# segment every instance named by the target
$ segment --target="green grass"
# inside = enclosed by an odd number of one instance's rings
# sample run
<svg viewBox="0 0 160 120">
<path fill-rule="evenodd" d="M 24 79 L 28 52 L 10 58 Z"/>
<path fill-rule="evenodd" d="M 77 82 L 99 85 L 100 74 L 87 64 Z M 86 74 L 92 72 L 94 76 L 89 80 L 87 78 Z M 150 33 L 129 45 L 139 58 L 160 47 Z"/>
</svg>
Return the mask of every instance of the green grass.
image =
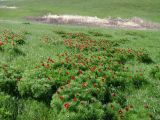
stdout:
<svg viewBox="0 0 160 120">
<path fill-rule="evenodd" d="M 14 1 L 10 0 L 11 1 L 0 1 L 0 5 L 4 5 L 15 6 L 19 7 L 18 9 L 14 10 L 12 10 L 0 9 L 0 17 L 4 19 L 23 19 L 28 16 L 37 16 L 44 15 L 48 13 L 57 14 L 65 14 L 78 15 L 97 16 L 102 18 L 111 16 L 114 17 L 130 18 L 135 16 L 143 18 L 149 20 L 160 22 L 160 11 L 159 7 L 160 1 L 158 0 L 120 0 L 122 1 L 116 0 L 100 0 L 102 1 L 94 0 L 44 0 L 18 0 Z"/>
<path fill-rule="evenodd" d="M 129 68 L 134 71 L 136 70 L 145 69 L 144 73 L 147 83 L 143 85 L 138 89 L 130 86 L 125 90 L 114 89 L 113 91 L 117 91 L 122 95 L 122 99 L 124 95 L 127 100 L 127 103 L 133 105 L 133 109 L 124 116 L 125 120 L 160 120 L 160 92 L 160 81 L 157 76 L 153 76 L 149 73 L 155 65 L 160 65 L 160 31 L 152 30 L 139 31 L 137 30 L 117 30 L 101 28 L 60 25 L 52 25 L 35 23 L 25 24 L 24 25 L 25 17 L 30 16 L 35 16 L 44 15 L 48 13 L 57 14 L 87 15 L 91 16 L 106 17 L 110 16 L 117 17 L 130 18 L 134 16 L 140 17 L 149 20 L 160 22 L 160 11 L 159 7 L 160 1 L 158 0 L 120 0 L 122 1 L 114 0 L 71 0 L 10 0 L 8 1 L 0 1 L 0 5 L 16 6 L 20 8 L 13 10 L 0 9 L 0 35 L 3 31 L 8 30 L 21 35 L 24 35 L 25 44 L 17 47 L 19 51 L 14 52 L 9 47 L 4 51 L 0 49 L 0 98 L 0 119 L 5 120 L 10 120 L 14 119 L 21 120 L 33 120 L 37 119 L 44 120 L 56 120 L 59 118 L 69 120 L 76 118 L 82 119 L 84 117 L 91 117 L 87 120 L 97 120 L 97 116 L 103 113 L 100 103 L 96 102 L 88 107 L 87 108 L 80 106 L 83 114 L 84 110 L 87 115 L 81 114 L 70 113 L 62 108 L 62 111 L 57 111 L 63 107 L 64 107 L 62 102 L 59 100 L 54 92 L 61 87 L 49 89 L 50 83 L 44 83 L 34 78 L 30 79 L 34 72 L 33 68 L 50 57 L 58 61 L 56 54 L 59 54 L 68 51 L 73 54 L 75 52 L 64 46 L 63 42 L 66 36 L 61 35 L 56 33 L 56 31 L 62 31 L 68 33 L 83 33 L 89 35 L 94 40 L 104 39 L 110 41 L 119 45 L 118 48 L 130 48 L 137 50 L 143 48 L 148 51 L 149 57 L 154 61 L 148 64 L 146 63 L 134 61 L 132 65 L 129 65 Z M 5 70 L 1 66 L 7 64 L 9 67 L 8 75 L 13 79 L 3 79 L 4 74 L 1 70 Z M 115 116 L 113 111 L 107 109 L 107 119 L 115 120 L 113 116 L 116 118 L 117 112 Z M 19 76 L 18 70 L 22 71 L 23 81 L 15 84 L 16 81 L 14 76 Z M 116 111 L 120 107 L 112 97 L 113 101 L 109 100 L 109 104 L 106 106 L 114 105 Z M 49 98 L 38 98 L 46 89 L 50 92 L 45 95 L 49 95 Z M 45 43 L 44 40 L 46 36 L 49 38 L 49 43 Z M 72 86 L 67 92 L 68 94 L 74 90 Z M 70 83 L 79 88 L 78 84 Z M 149 108 L 144 108 L 146 103 Z M 57 103 L 56 107 L 51 103 Z M 64 83 L 59 83 L 60 85 L 64 86 Z M 86 57 L 91 56 L 88 53 Z M 75 73 L 74 69 L 70 71 Z M 68 76 L 61 76 L 65 78 L 62 81 Z M 103 103 L 104 109 L 106 107 Z M 60 102 L 63 105 L 59 105 Z M 61 92 L 65 95 L 66 93 Z"/>
<path fill-rule="evenodd" d="M 126 40 L 125 44 L 120 45 L 121 48 L 132 48 L 136 50 L 141 48 L 145 48 L 149 52 L 149 56 L 154 60 L 154 64 L 143 64 L 145 63 L 136 64 L 133 66 L 133 69 L 141 68 L 146 70 L 144 75 L 147 76 L 147 80 L 150 84 L 145 85 L 141 88 L 136 90 L 135 89 L 131 89 L 127 97 L 128 103 L 134 104 L 134 110 L 129 116 L 124 119 L 129 120 L 141 120 L 139 119 L 149 120 L 148 114 L 152 114 L 153 118 L 157 120 L 159 119 L 159 115 L 160 111 L 159 106 L 160 93 L 159 95 L 160 86 L 159 88 L 160 81 L 151 77 L 149 73 L 152 67 L 156 64 L 160 64 L 160 39 L 159 35 L 160 35 L 159 31 L 137 31 L 129 30 L 131 31 L 125 30 L 115 30 L 95 28 L 82 27 L 70 26 L 58 26 L 54 25 L 36 24 L 32 23 L 28 25 L 18 22 L 20 23 L 0 22 L 3 23 L 0 27 L 0 31 L 7 29 L 15 32 L 19 34 L 24 31 L 28 33 L 25 40 L 27 44 L 19 48 L 27 55 L 25 56 L 19 56 L 12 58 L 12 56 L 8 56 L 8 54 L 0 52 L 0 59 L 1 63 L 7 63 L 12 66 L 15 66 L 22 69 L 28 73 L 28 71 L 32 70 L 34 65 L 40 63 L 50 56 L 55 57 L 56 58 L 55 54 L 62 53 L 67 50 L 63 45 L 55 45 L 45 44 L 40 40 L 46 35 L 52 38 L 52 42 L 55 41 L 63 41 L 63 38 L 56 34 L 54 31 L 58 31 L 73 32 L 75 33 L 80 32 L 88 34 L 88 33 L 97 32 L 108 35 L 110 36 L 106 38 L 111 41 L 122 40 Z M 33 120 L 35 116 L 33 114 L 37 115 L 37 117 L 44 113 L 41 111 L 35 114 L 34 111 L 29 111 L 25 114 L 18 115 L 18 119 L 25 118 L 26 114 Z M 107 39 L 103 36 L 92 36 L 93 39 Z M 149 110 L 148 108 L 147 113 L 144 107 L 145 102 L 149 105 Z M 43 115 L 42 119 L 50 119 Z M 45 109 L 45 114 L 52 114 L 52 109 L 50 113 L 46 113 Z M 43 104 L 42 103 L 33 103 L 37 106 L 36 104 Z M 45 108 L 48 109 L 50 108 Z"/>
</svg>

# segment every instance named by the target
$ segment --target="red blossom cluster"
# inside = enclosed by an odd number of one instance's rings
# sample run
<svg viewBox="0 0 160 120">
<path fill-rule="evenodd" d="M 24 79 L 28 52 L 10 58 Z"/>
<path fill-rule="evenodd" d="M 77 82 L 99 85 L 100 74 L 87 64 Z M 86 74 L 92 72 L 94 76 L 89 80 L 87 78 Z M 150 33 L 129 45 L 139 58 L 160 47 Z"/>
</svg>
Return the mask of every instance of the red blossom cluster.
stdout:
<svg viewBox="0 0 160 120">
<path fill-rule="evenodd" d="M 58 98 L 64 106 L 64 108 L 68 109 L 74 106 L 76 110 L 76 108 L 79 104 L 84 105 L 91 101 L 95 101 L 101 97 L 106 95 L 105 90 L 111 93 L 109 97 L 113 99 L 120 99 L 118 92 L 112 92 L 110 88 L 119 89 L 124 90 L 127 86 L 129 82 L 134 83 L 135 87 L 141 85 L 140 80 L 143 82 L 143 72 L 141 69 L 137 71 L 131 71 L 129 66 L 131 66 L 134 59 L 139 55 L 138 52 L 131 49 L 115 48 L 113 43 L 109 41 L 105 40 L 94 40 L 87 38 L 82 34 L 68 34 L 69 38 L 64 40 L 64 44 L 66 48 L 73 51 L 73 53 L 69 51 L 63 53 L 57 54 L 57 60 L 53 60 L 50 56 L 46 61 L 42 63 L 40 67 L 47 68 L 44 72 L 48 74 L 44 76 L 51 80 L 57 79 L 53 82 L 56 83 L 60 86 L 56 93 L 55 98 Z M 116 112 L 121 116 L 126 112 L 130 111 L 132 107 L 128 105 L 122 108 L 121 106 L 124 101 L 116 101 L 120 106 Z M 115 110 L 115 106 L 111 105 L 112 110 Z M 54 98 L 53 103 L 54 105 Z"/>
</svg>

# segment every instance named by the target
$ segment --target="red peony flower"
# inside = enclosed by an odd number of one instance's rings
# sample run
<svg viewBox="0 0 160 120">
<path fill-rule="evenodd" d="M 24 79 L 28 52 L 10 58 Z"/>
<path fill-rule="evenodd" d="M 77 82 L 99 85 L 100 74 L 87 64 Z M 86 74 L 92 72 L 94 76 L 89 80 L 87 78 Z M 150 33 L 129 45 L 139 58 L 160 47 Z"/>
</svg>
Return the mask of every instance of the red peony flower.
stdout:
<svg viewBox="0 0 160 120">
<path fill-rule="evenodd" d="M 82 72 L 83 71 L 79 70 L 79 74 L 82 74 Z"/>
<path fill-rule="evenodd" d="M 118 111 L 119 114 L 122 114 L 123 112 L 120 108 Z"/>
<path fill-rule="evenodd" d="M 75 97 L 74 96 L 73 101 L 77 101 L 77 98 Z"/>
<path fill-rule="evenodd" d="M 49 62 L 54 63 L 54 62 L 49 56 L 48 61 Z"/>
<path fill-rule="evenodd" d="M 71 76 L 71 79 L 74 80 L 75 80 L 75 76 Z"/>
<path fill-rule="evenodd" d="M 6 39 L 6 43 L 8 43 L 8 38 L 6 36 L 5 41 Z"/>
<path fill-rule="evenodd" d="M 126 106 L 125 109 L 127 111 L 129 111 L 129 106 Z"/>
<path fill-rule="evenodd" d="M 45 66 L 44 62 L 43 64 L 42 62 L 41 66 Z"/>
<path fill-rule="evenodd" d="M 48 63 L 45 67 L 48 69 L 50 67 Z"/>
<path fill-rule="evenodd" d="M 116 93 L 112 93 L 112 96 L 116 96 Z"/>
<path fill-rule="evenodd" d="M 67 70 L 66 75 L 69 75 L 69 72 Z"/>
<path fill-rule="evenodd" d="M 95 83 L 92 85 L 95 87 L 98 85 Z"/>
<path fill-rule="evenodd" d="M 100 67 L 98 70 L 100 73 L 102 71 Z"/>
<path fill-rule="evenodd" d="M 141 74 L 140 72 L 140 76 L 143 76 L 142 72 Z"/>
<path fill-rule="evenodd" d="M 100 58 L 102 57 L 98 56 L 98 60 L 102 59 Z"/>
<path fill-rule="evenodd" d="M 70 82 L 72 81 L 68 80 L 68 84 L 70 84 Z"/>
<path fill-rule="evenodd" d="M 75 66 L 74 62 L 73 64 L 72 62 L 72 66 Z"/>
<path fill-rule="evenodd" d="M 69 108 L 69 104 L 67 103 L 65 103 L 64 106 L 67 110 Z"/>
<path fill-rule="evenodd" d="M 65 58 L 67 64 L 69 61 L 68 57 Z"/>
<path fill-rule="evenodd" d="M 87 83 L 85 81 L 83 84 L 82 82 L 82 87 L 86 87 L 87 85 Z"/>
<path fill-rule="evenodd" d="M 4 45 L 4 43 L 0 41 L 0 46 Z"/>
<path fill-rule="evenodd" d="M 95 66 L 91 68 L 90 67 L 91 72 L 94 72 L 96 68 L 96 66 Z"/>
</svg>

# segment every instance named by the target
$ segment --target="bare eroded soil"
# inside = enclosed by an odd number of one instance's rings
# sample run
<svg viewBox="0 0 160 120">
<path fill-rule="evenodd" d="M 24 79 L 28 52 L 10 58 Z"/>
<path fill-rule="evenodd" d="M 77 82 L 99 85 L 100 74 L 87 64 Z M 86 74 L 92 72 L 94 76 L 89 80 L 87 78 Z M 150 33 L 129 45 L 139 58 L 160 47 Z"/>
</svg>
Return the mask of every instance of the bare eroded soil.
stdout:
<svg viewBox="0 0 160 120">
<path fill-rule="evenodd" d="M 160 29 L 160 25 L 159 23 L 155 23 L 143 20 L 143 19 L 136 17 L 130 19 L 114 18 L 107 18 L 103 19 L 96 17 L 85 16 L 65 15 L 53 15 L 49 14 L 44 16 L 38 17 L 27 17 L 28 20 L 44 23 L 55 24 L 66 24 L 75 25 L 90 26 L 101 27 L 114 28 L 118 28 L 135 29 L 141 29 L 139 30 L 148 29 Z"/>
</svg>

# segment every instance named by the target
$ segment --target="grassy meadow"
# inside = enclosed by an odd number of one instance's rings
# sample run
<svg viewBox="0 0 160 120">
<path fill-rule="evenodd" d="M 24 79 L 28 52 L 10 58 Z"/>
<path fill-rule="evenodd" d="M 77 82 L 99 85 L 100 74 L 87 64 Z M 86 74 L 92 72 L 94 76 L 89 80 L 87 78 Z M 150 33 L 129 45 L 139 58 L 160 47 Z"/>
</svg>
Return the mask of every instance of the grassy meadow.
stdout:
<svg viewBox="0 0 160 120">
<path fill-rule="evenodd" d="M 120 0 L 104 0 L 100 1 L 96 0 L 51 0 L 15 0 L 10 0 L 6 1 L 0 1 L 0 5 L 17 6 L 18 8 L 14 10 L 8 10 L 0 8 L 0 120 L 89 120 L 160 120 L 160 86 L 160 30 L 126 30 L 76 26 L 62 25 L 54 25 L 26 22 L 25 17 L 30 16 L 37 16 L 46 14 L 50 12 L 53 14 L 64 14 L 96 16 L 103 18 L 107 16 L 129 18 L 135 16 L 160 23 L 160 17 L 159 0 Z"/>
<path fill-rule="evenodd" d="M 47 0 L 10 0 L 6 1 L 0 1 L 0 5 L 4 5 L 20 7 L 18 9 L 12 10 L 1 9 L 0 15 L 1 19 L 23 19 L 28 16 L 39 16 L 44 15 L 49 13 L 56 14 L 66 14 L 77 15 L 92 16 L 96 16 L 101 18 L 105 18 L 110 16 L 113 17 L 131 18 L 137 16 L 135 17 L 140 17 L 144 19 L 153 21 L 160 22 L 160 11 L 159 7 L 160 1 L 158 0 L 120 0 L 122 1 L 116 0 L 101 0 L 100 2 L 97 0 Z"/>
</svg>

